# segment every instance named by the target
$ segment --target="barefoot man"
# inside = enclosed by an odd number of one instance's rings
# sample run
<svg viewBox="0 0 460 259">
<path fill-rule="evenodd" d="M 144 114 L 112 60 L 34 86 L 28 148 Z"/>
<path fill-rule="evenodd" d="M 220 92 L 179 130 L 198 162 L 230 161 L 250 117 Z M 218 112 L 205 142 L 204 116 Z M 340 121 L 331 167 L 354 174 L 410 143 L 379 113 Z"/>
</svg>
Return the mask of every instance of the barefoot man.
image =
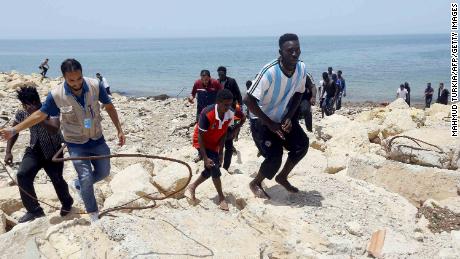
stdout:
<svg viewBox="0 0 460 259">
<path fill-rule="evenodd" d="M 196 181 L 189 186 L 189 190 L 191 195 L 191 199 L 195 202 L 195 189 L 202 183 L 211 176 L 219 197 L 219 207 L 223 210 L 228 210 L 228 206 L 222 191 L 222 186 L 220 178 L 221 174 L 220 169 L 223 159 L 223 149 L 226 138 L 227 130 L 229 125 L 233 125 L 234 113 L 232 109 L 233 97 L 232 93 L 228 89 L 224 89 L 217 92 L 216 104 L 209 106 L 202 110 L 198 124 L 195 128 L 193 139 L 193 146 L 199 150 L 204 162 L 204 170 Z"/>
<path fill-rule="evenodd" d="M 305 90 L 307 72 L 304 63 L 298 60 L 301 52 L 298 37 L 294 34 L 285 34 L 279 38 L 279 58 L 264 66 L 245 96 L 245 102 L 251 113 L 259 118 L 253 130 L 253 138 L 262 155 L 265 159 L 262 164 L 256 177 L 249 185 L 251 190 L 258 198 L 270 198 L 262 187 L 262 182 L 265 178 L 272 179 L 278 171 L 281 166 L 284 146 L 289 152 L 287 161 L 281 171 L 274 180 L 291 192 L 295 193 L 299 190 L 288 182 L 288 175 L 294 167 L 307 153 L 309 143 L 308 138 L 300 126 L 298 120 L 292 120 L 301 100 L 302 94 Z"/>
</svg>

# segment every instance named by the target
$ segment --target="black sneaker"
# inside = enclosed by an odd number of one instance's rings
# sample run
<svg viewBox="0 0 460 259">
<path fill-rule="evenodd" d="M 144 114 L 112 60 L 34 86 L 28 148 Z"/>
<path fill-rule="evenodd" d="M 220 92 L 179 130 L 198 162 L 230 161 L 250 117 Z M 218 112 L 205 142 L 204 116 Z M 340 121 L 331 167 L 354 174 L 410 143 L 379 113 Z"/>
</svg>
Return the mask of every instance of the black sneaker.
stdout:
<svg viewBox="0 0 460 259">
<path fill-rule="evenodd" d="M 40 210 L 36 212 L 28 212 L 24 215 L 17 221 L 20 223 L 22 223 L 34 220 L 34 219 L 45 216 L 45 215 L 43 211 L 44 210 Z"/>
<path fill-rule="evenodd" d="M 69 214 L 71 210 L 72 206 L 74 202 L 72 198 L 71 201 L 69 205 L 63 205 L 60 210 L 60 216 L 63 217 Z"/>
</svg>

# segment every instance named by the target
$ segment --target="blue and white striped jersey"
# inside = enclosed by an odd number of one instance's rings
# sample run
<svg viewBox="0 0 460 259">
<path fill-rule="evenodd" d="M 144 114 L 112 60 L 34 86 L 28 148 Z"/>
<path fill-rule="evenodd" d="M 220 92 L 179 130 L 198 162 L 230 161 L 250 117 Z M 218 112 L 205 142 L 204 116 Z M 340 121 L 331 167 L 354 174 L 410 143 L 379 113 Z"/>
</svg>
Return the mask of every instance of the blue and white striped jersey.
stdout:
<svg viewBox="0 0 460 259">
<path fill-rule="evenodd" d="M 287 107 L 292 97 L 296 92 L 303 93 L 305 90 L 305 86 L 307 73 L 305 64 L 301 61 L 298 61 L 295 72 L 291 77 L 288 77 L 282 72 L 278 58 L 270 63 L 264 66 L 260 73 L 257 76 L 247 93 L 258 100 L 258 104 L 261 109 L 269 118 L 275 122 L 280 123 L 288 111 Z"/>
</svg>

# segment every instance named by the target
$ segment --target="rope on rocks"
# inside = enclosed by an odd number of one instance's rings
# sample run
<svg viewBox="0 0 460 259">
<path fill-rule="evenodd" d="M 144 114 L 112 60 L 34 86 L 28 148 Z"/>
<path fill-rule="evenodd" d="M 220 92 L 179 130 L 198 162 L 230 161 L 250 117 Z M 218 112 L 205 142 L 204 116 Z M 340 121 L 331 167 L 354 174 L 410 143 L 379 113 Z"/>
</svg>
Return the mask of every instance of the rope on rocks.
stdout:
<svg viewBox="0 0 460 259">
<path fill-rule="evenodd" d="M 121 157 L 140 158 L 144 158 L 157 159 L 162 160 L 169 161 L 181 164 L 187 167 L 189 173 L 187 181 L 183 186 L 175 191 L 161 197 L 153 197 L 152 195 L 158 192 L 146 194 L 138 197 L 121 205 L 106 209 L 100 212 L 99 217 L 100 218 L 110 212 L 128 209 L 131 210 L 141 210 L 148 209 L 156 207 L 156 201 L 164 200 L 169 198 L 182 191 L 187 187 L 191 180 L 192 176 L 192 168 L 186 162 L 176 159 L 172 158 L 153 155 L 139 154 L 115 154 L 99 156 L 74 157 L 58 158 L 58 157 L 63 151 L 66 146 L 67 145 L 63 145 L 59 151 L 53 156 L 52 161 L 55 162 L 62 162 L 74 160 L 97 160 L 115 158 Z M 12 176 L 8 170 L 7 166 L 0 160 L 0 163 L 14 184 L 18 186 L 21 191 L 31 198 L 39 202 L 57 210 L 61 209 L 46 202 L 36 198 L 32 195 L 27 192 L 22 188 L 18 184 Z M 155 203 L 153 205 L 145 206 L 127 206 L 131 203 L 138 200 L 143 198 L 148 199 L 153 201 Z M 77 211 L 79 212 L 65 211 L 70 213 L 77 214 L 88 214 L 87 212 Z"/>
<path fill-rule="evenodd" d="M 394 140 L 399 138 L 403 138 L 408 139 L 415 143 L 418 147 L 416 147 L 404 144 L 398 144 L 398 147 L 405 147 L 410 148 L 414 150 L 427 151 L 433 151 L 439 153 L 444 153 L 444 151 L 438 146 L 424 141 L 416 138 L 403 135 L 398 135 L 400 136 L 396 136 L 392 137 L 388 143 L 387 148 L 388 151 L 391 151 Z M 436 150 L 428 149 L 424 148 L 419 144 L 421 143 L 430 146 L 436 149 L 438 150 Z"/>
<path fill-rule="evenodd" d="M 411 154 L 409 156 L 408 154 L 410 162 L 412 162 L 412 158 L 415 156 L 413 153 L 414 150 L 418 151 L 422 151 L 435 152 L 439 154 L 441 154 L 445 153 L 439 146 L 432 144 L 416 138 L 403 135 L 398 135 L 400 136 L 395 136 L 391 138 L 386 146 L 386 150 L 389 156 L 391 156 L 391 153 L 394 142 L 397 139 L 402 138 L 410 140 L 418 146 L 412 146 L 408 144 L 397 144 L 397 148 L 399 149 L 403 147 L 408 148 L 411 150 Z M 434 149 L 431 149 L 423 148 L 421 144 L 424 144 L 433 148 Z"/>
</svg>

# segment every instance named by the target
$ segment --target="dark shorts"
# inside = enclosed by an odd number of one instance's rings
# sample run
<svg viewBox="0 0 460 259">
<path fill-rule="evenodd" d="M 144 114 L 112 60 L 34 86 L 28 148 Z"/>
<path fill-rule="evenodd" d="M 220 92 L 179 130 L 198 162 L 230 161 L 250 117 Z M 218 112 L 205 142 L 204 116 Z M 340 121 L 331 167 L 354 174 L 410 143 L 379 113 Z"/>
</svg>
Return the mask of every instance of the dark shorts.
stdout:
<svg viewBox="0 0 460 259">
<path fill-rule="evenodd" d="M 298 163 L 307 153 L 309 144 L 309 139 L 301 127 L 297 120 L 292 120 L 292 128 L 289 134 L 285 134 L 285 140 L 283 140 L 270 130 L 258 120 L 252 129 L 253 137 L 257 147 L 265 160 L 262 165 L 264 176 L 271 180 L 280 167 L 283 153 L 283 148 L 285 148 L 289 151 L 288 156 L 294 163 Z"/>
<path fill-rule="evenodd" d="M 206 149 L 206 155 L 214 162 L 215 166 L 210 169 L 206 169 L 206 167 L 201 174 L 204 178 L 208 178 L 210 177 L 215 178 L 219 178 L 221 175 L 220 166 L 220 162 L 219 155 L 217 152 Z"/>
</svg>

